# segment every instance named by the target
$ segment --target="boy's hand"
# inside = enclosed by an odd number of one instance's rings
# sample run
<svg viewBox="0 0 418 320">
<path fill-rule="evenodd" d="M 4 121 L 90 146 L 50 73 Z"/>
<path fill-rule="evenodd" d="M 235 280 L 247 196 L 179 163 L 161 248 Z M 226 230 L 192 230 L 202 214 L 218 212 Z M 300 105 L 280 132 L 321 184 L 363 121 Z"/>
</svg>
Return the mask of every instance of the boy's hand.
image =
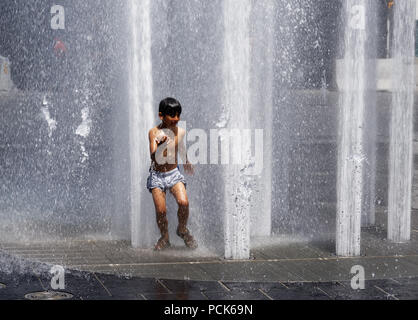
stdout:
<svg viewBox="0 0 418 320">
<path fill-rule="evenodd" d="M 155 139 L 155 140 L 157 144 L 157 146 L 159 146 L 166 142 L 167 142 L 168 145 L 170 141 L 170 140 L 168 136 L 164 135 L 165 136 L 160 136 Z"/>
<path fill-rule="evenodd" d="M 186 163 L 188 164 L 184 164 L 183 166 L 185 173 L 189 175 L 193 175 L 194 173 L 194 168 L 192 164 L 190 163 Z"/>
</svg>

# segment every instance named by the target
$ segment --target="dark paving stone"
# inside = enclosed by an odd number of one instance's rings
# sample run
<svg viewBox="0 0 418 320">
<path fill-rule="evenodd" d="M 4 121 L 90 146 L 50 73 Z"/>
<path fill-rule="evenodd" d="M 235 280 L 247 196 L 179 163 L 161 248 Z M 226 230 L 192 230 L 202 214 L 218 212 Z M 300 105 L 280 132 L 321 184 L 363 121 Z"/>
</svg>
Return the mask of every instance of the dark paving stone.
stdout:
<svg viewBox="0 0 418 320">
<path fill-rule="evenodd" d="M 94 274 L 77 272 L 65 272 L 65 289 L 61 290 L 53 290 L 57 291 L 71 293 L 73 296 L 72 300 L 99 300 L 110 299 L 111 296 L 95 277 Z M 17 299 L 24 299 L 24 294 L 48 290 L 52 290 L 51 283 L 52 275 L 31 276 L 27 275 L 14 274 L 7 277 L 0 276 L 1 281 L 7 286 L 4 290 L 0 290 L 0 299 L 5 298 L 14 300 Z"/>
<path fill-rule="evenodd" d="M 267 291 L 275 289 L 280 289 L 285 288 L 284 285 L 279 282 L 223 282 L 224 285 L 229 289 L 233 291 L 246 291 L 244 290 L 251 291 L 258 290 L 260 289 L 264 291 Z"/>
<path fill-rule="evenodd" d="M 171 293 L 167 294 L 167 293 L 156 294 L 152 294 L 148 293 L 149 294 L 143 294 L 143 295 L 146 299 L 147 300 L 207 300 L 206 296 L 201 293 L 202 292 L 190 291 L 192 292 L 176 293 Z"/>
<path fill-rule="evenodd" d="M 365 280 L 365 289 L 351 289 L 351 282 L 326 283 L 312 284 L 326 293 L 331 299 L 336 300 L 393 300 L 394 298 L 389 296 L 374 286 L 374 280 Z"/>
<path fill-rule="evenodd" d="M 283 286 L 278 288 L 274 288 L 266 291 L 269 296 L 275 300 L 328 300 L 331 298 L 327 294 L 323 292 L 311 283 L 297 283 L 299 284 L 291 283 L 285 283 L 286 288 Z"/>
<path fill-rule="evenodd" d="M 13 300 L 17 293 L 19 295 L 24 292 L 23 296 L 28 293 L 51 290 L 54 291 L 70 292 L 75 300 L 82 299 L 103 299 L 111 297 L 92 274 L 86 273 L 65 272 L 65 289 L 61 290 L 60 289 L 56 290 L 52 289 L 51 284 L 52 275 L 46 274 L 48 275 L 43 274 L 39 276 L 34 276 L 17 274 L 9 275 L 9 278 L 0 277 L 5 284 L 7 284 L 6 290 L 0 292 L 0 294 L 10 294 L 9 290 L 14 290 L 10 296 Z"/>
<path fill-rule="evenodd" d="M 194 292 L 192 293 L 211 291 L 223 291 L 224 289 L 221 284 L 217 281 L 190 281 L 168 280 L 160 280 L 172 293 L 187 293 Z"/>
<path fill-rule="evenodd" d="M 115 275 L 96 274 L 97 277 L 106 289 L 110 292 L 112 297 L 116 299 L 137 299 L 141 297 L 141 295 L 148 295 L 157 296 L 171 293 L 162 285 L 162 284 L 155 279 L 145 279 L 133 277 L 119 277 Z"/>
<path fill-rule="evenodd" d="M 418 300 L 418 278 L 406 278 L 404 279 L 392 279 L 377 281 L 373 284 L 378 287 L 382 289 L 389 294 L 392 295 L 401 300 Z"/>
<path fill-rule="evenodd" d="M 266 300 L 275 300 L 266 293 L 266 292 L 277 289 L 282 289 L 286 287 L 279 282 L 221 282 L 224 290 L 221 292 L 204 292 L 211 297 L 220 295 L 222 297 L 227 297 L 233 299 L 233 297 L 240 298 L 245 298 L 247 295 L 251 297 L 256 294 L 256 299 L 259 299 L 261 293 L 264 297 L 261 299 Z"/>
<path fill-rule="evenodd" d="M 324 282 L 312 283 L 312 287 L 313 286 L 319 290 L 324 293 L 331 299 L 335 299 L 338 295 L 333 292 L 339 290 L 344 291 L 349 289 L 352 290 L 349 286 L 350 284 L 347 282 L 334 281 L 330 282 Z"/>
<path fill-rule="evenodd" d="M 65 290 L 57 290 L 70 293 L 74 295 L 74 300 L 101 300 L 110 299 L 111 297 L 109 294 L 97 280 L 93 273 L 82 273 L 79 272 L 75 273 L 65 273 Z M 50 278 L 42 279 L 42 280 L 46 286 L 50 286 Z"/>
<path fill-rule="evenodd" d="M 232 290 L 229 292 L 224 291 L 222 292 L 205 292 L 205 297 L 206 295 L 209 300 L 269 300 L 268 298 L 259 291 L 258 290 L 254 291 L 243 291 L 239 290 L 239 291 Z"/>
<path fill-rule="evenodd" d="M 38 276 L 34 275 L 24 274 L 4 274 L 0 273 L 0 282 L 7 286 L 0 290 L 0 300 L 25 300 L 25 295 L 29 293 L 37 292 L 45 290 L 40 281 Z"/>
</svg>

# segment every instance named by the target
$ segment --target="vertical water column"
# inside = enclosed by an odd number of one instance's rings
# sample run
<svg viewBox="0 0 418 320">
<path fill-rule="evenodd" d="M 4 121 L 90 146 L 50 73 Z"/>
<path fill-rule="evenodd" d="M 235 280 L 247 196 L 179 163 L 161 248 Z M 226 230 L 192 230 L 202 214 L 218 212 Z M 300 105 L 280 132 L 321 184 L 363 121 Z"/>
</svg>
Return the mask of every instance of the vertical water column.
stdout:
<svg viewBox="0 0 418 320">
<path fill-rule="evenodd" d="M 365 1 L 367 12 L 366 22 L 367 36 L 366 56 L 367 60 L 365 69 L 366 75 L 366 86 L 364 95 L 365 105 L 365 113 L 364 118 L 366 124 L 364 128 L 364 153 L 366 158 L 363 169 L 364 173 L 363 190 L 362 227 L 371 226 L 375 224 L 376 178 L 376 170 L 377 126 L 377 93 L 376 89 L 377 85 L 377 62 L 376 58 L 377 54 L 377 24 L 378 20 L 377 11 L 378 11 L 377 2 L 373 0 Z"/>
<path fill-rule="evenodd" d="M 260 237 L 270 237 L 272 230 L 272 188 L 273 166 L 273 88 L 274 84 L 273 80 L 274 76 L 273 72 L 274 64 L 274 34 L 275 20 L 274 18 L 276 6 L 273 1 L 252 1 L 251 25 L 252 43 L 251 81 L 252 87 L 251 102 L 252 106 L 251 117 L 252 124 L 259 128 L 263 128 L 263 171 L 255 180 L 260 188 L 257 196 L 253 198 L 251 213 L 251 236 Z"/>
<path fill-rule="evenodd" d="M 250 118 L 249 114 L 250 106 L 250 62 L 251 58 L 249 21 L 251 10 L 251 0 L 225 0 L 223 4 L 224 25 L 225 29 L 224 40 L 224 64 L 223 68 L 224 78 L 224 104 L 228 129 L 250 129 Z M 224 228 L 225 238 L 225 259 L 248 259 L 250 255 L 250 187 L 247 180 L 248 178 L 243 171 L 243 165 L 229 164 L 225 166 L 225 224 Z M 237 144 L 241 139 L 234 139 Z"/>
<path fill-rule="evenodd" d="M 416 0 L 401 0 L 394 3 L 394 22 L 392 52 L 393 62 L 393 81 L 392 110 L 390 130 L 389 171 L 388 224 L 388 239 L 395 242 L 404 242 L 410 240 L 411 228 L 411 194 L 413 171 L 413 114 L 415 79 L 414 71 L 415 67 L 415 24 Z"/>
<path fill-rule="evenodd" d="M 365 69 L 366 59 L 365 55 L 366 37 L 365 23 L 366 19 L 366 8 L 363 0 L 347 0 L 343 7 L 345 19 L 344 42 L 344 56 L 342 72 L 343 87 L 340 93 L 339 138 L 337 188 L 336 250 L 337 255 L 346 256 L 355 256 L 360 255 L 360 241 L 363 187 L 363 164 L 365 157 L 363 148 L 364 130 L 365 101 L 364 97 L 365 91 Z"/>
<path fill-rule="evenodd" d="M 131 236 L 132 246 L 136 247 L 147 245 L 146 241 L 150 238 L 147 234 L 152 228 L 149 227 L 152 222 L 146 217 L 151 215 L 149 211 L 145 209 L 145 204 L 150 201 L 149 195 L 144 190 L 146 183 L 149 163 L 148 130 L 154 125 L 153 110 L 153 86 L 152 67 L 151 44 L 151 0 L 130 0 L 131 27 L 132 29 L 131 50 L 130 92 L 129 123 L 130 153 L 131 187 L 130 197 L 131 199 Z"/>
</svg>

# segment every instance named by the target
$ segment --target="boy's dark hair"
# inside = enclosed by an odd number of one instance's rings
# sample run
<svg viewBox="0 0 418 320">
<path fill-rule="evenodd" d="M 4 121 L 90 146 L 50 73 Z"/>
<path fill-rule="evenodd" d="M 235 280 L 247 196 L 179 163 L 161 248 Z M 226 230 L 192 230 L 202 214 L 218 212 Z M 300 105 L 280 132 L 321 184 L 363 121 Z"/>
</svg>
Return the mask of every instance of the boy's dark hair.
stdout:
<svg viewBox="0 0 418 320">
<path fill-rule="evenodd" d="M 173 117 L 178 113 L 180 117 L 182 110 L 182 108 L 180 103 L 176 99 L 172 98 L 169 97 L 161 101 L 159 107 L 159 111 L 163 116 L 168 115 L 172 117 Z"/>
</svg>

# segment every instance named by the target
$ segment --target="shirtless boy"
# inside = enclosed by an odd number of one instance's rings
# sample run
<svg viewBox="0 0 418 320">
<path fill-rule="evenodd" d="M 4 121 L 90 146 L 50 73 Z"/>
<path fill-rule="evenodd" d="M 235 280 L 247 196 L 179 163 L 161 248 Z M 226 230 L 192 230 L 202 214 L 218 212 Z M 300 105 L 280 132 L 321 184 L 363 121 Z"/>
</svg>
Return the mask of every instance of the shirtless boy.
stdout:
<svg viewBox="0 0 418 320">
<path fill-rule="evenodd" d="M 187 223 L 189 215 L 189 204 L 186 189 L 186 182 L 184 177 L 180 172 L 178 168 L 178 153 L 182 157 L 185 173 L 192 175 L 194 174 L 194 168 L 187 160 L 184 141 L 185 133 L 184 129 L 177 127 L 182 110 L 180 103 L 175 98 L 167 98 L 162 100 L 159 106 L 159 116 L 161 123 L 149 131 L 149 140 L 151 159 L 151 163 L 150 174 L 147 180 L 147 188 L 152 194 L 156 212 L 157 224 L 161 232 L 161 236 L 154 248 L 157 251 L 165 249 L 170 246 L 168 229 L 168 222 L 166 214 L 166 191 L 169 190 L 175 198 L 178 205 L 178 222 L 177 235 L 184 240 L 186 246 L 193 249 L 197 248 L 197 244 L 187 227 Z"/>
</svg>

